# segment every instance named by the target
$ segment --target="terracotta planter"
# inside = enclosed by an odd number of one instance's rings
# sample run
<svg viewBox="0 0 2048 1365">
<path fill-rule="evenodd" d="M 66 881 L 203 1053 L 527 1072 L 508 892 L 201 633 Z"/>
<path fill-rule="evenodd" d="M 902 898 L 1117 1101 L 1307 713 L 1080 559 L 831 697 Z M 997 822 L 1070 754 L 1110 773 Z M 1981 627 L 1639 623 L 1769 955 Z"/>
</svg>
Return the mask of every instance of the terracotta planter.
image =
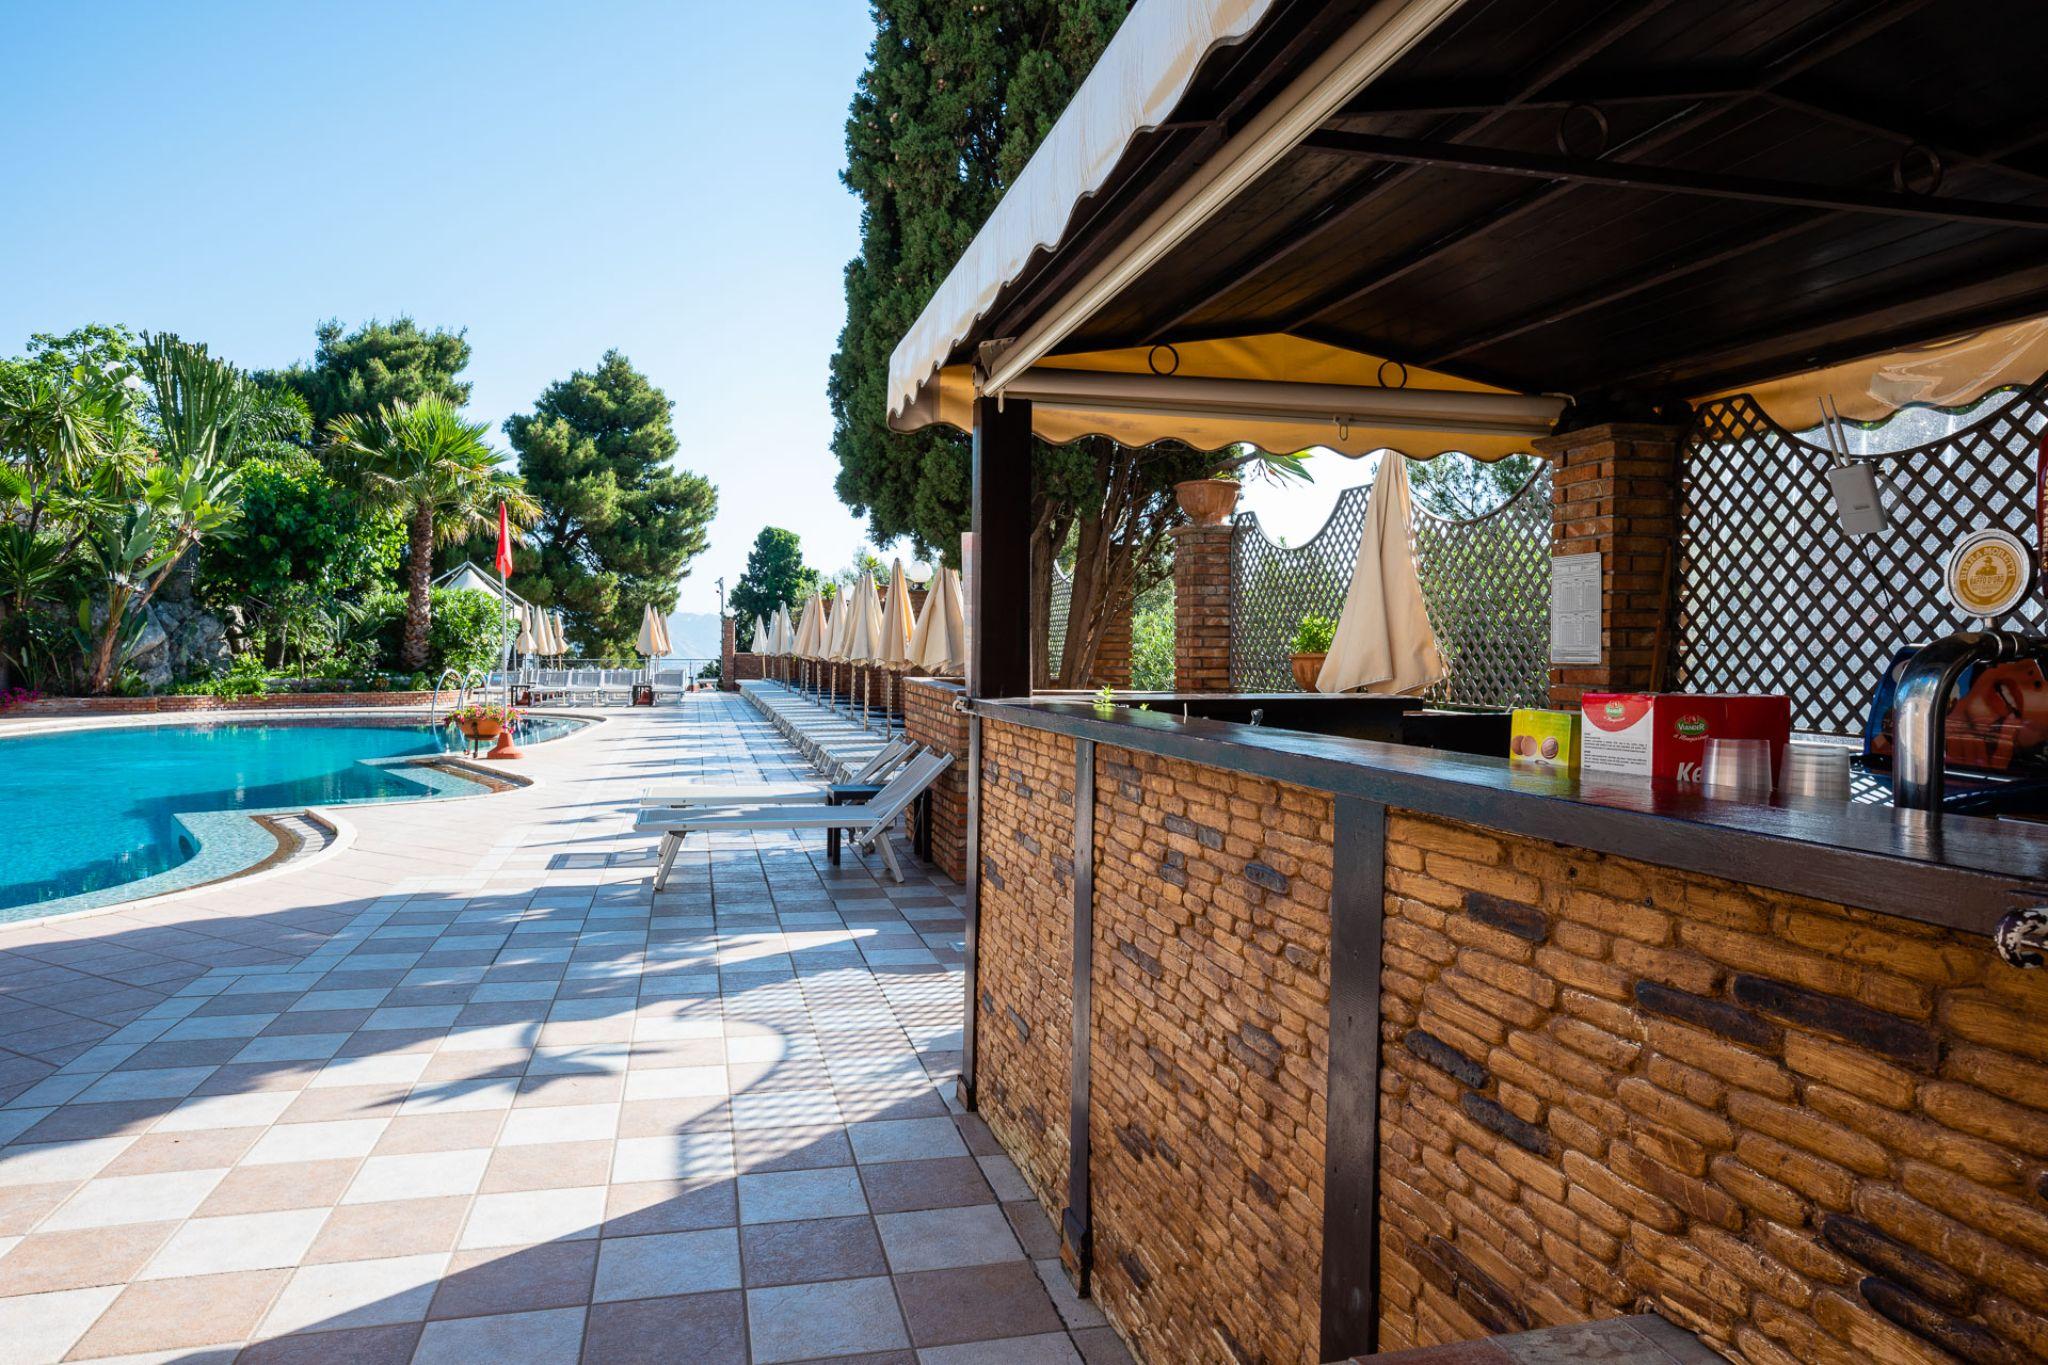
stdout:
<svg viewBox="0 0 2048 1365">
<path fill-rule="evenodd" d="M 502 728 L 500 720 L 486 718 L 475 720 L 458 720 L 457 724 L 460 731 L 465 737 L 474 740 L 495 739 Z"/>
<path fill-rule="evenodd" d="M 1241 485 L 1234 480 L 1218 479 L 1197 479 L 1175 484 L 1175 492 L 1180 507 L 1197 526 L 1214 526 L 1223 524 L 1235 509 L 1241 492 Z"/>
<path fill-rule="evenodd" d="M 1291 654 L 1290 658 L 1293 676 L 1298 686 L 1305 691 L 1315 692 L 1317 679 L 1327 657 L 1327 652 Z"/>
</svg>

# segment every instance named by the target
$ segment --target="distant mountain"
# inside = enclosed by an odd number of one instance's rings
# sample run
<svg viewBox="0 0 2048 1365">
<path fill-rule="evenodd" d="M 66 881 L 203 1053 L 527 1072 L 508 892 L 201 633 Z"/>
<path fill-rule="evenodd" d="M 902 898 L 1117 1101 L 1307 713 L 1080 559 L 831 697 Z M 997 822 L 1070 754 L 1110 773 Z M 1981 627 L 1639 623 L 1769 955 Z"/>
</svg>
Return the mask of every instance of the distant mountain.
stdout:
<svg viewBox="0 0 2048 1365">
<path fill-rule="evenodd" d="M 692 613 L 679 612 L 669 615 L 667 622 L 673 656 L 706 660 L 714 660 L 720 658 L 722 641 L 720 619 L 715 613 Z"/>
</svg>

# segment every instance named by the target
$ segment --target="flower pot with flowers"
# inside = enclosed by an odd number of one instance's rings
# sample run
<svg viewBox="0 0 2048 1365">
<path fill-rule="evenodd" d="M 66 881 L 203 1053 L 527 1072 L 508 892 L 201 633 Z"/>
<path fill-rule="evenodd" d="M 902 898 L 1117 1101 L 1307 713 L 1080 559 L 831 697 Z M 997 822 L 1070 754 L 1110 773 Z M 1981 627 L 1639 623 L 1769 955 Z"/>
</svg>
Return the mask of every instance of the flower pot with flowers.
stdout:
<svg viewBox="0 0 2048 1365">
<path fill-rule="evenodd" d="M 465 737 L 474 741 L 493 739 L 502 731 L 516 724 L 520 714 L 516 708 L 499 703 L 484 703 L 474 702 L 451 712 L 450 718 Z"/>
<path fill-rule="evenodd" d="M 1318 677 L 1334 639 L 1336 623 L 1329 618 L 1318 613 L 1308 613 L 1302 620 L 1295 633 L 1290 659 L 1293 676 L 1298 686 L 1305 691 L 1315 692 Z"/>
</svg>

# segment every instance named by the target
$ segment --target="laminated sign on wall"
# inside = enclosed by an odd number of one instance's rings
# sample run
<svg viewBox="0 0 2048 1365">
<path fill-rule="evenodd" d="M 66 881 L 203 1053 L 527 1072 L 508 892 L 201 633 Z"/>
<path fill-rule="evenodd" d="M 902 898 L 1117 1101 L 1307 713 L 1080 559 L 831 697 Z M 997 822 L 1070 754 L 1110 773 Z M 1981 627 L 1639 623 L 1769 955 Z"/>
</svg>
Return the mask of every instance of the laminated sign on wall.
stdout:
<svg viewBox="0 0 2048 1365">
<path fill-rule="evenodd" d="M 1597 664 L 1601 662 L 1601 555 L 1597 552 L 1552 557 L 1551 565 L 1550 662 L 1557 664 Z"/>
</svg>

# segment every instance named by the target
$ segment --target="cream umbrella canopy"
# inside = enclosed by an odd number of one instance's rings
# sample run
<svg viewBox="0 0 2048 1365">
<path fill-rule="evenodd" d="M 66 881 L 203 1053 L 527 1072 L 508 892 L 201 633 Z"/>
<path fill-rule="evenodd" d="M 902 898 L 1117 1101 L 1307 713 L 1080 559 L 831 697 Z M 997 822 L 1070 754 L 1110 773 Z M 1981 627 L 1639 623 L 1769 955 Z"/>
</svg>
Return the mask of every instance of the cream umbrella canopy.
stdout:
<svg viewBox="0 0 2048 1365">
<path fill-rule="evenodd" d="M 768 653 L 770 644 L 769 627 L 765 618 L 758 614 L 753 623 L 750 638 L 751 652 L 758 654 Z"/>
<path fill-rule="evenodd" d="M 558 607 L 551 614 L 551 629 L 557 654 L 565 656 L 569 653 L 569 645 L 567 641 L 563 614 Z"/>
<path fill-rule="evenodd" d="M 673 653 L 666 612 L 654 611 L 654 621 L 659 647 L 657 657 L 667 657 Z"/>
<path fill-rule="evenodd" d="M 894 561 L 886 603 L 881 622 L 879 660 L 886 665 L 901 666 L 910 662 L 910 644 L 914 622 L 903 563 L 899 557 Z"/>
<path fill-rule="evenodd" d="M 515 644 L 516 651 L 522 655 L 534 653 L 536 649 L 536 639 L 534 631 L 534 619 L 535 609 L 529 605 L 522 604 L 517 610 L 518 629 Z"/>
<path fill-rule="evenodd" d="M 1426 611 L 1409 535 L 1412 510 L 1405 458 L 1392 450 L 1382 455 L 1371 494 L 1354 573 L 1328 655 L 1317 678 L 1316 690 L 1325 694 L 1358 690 L 1398 696 L 1418 692 L 1443 677 L 1445 671 Z"/>
<path fill-rule="evenodd" d="M 957 570 L 945 568 L 937 576 L 912 635 L 910 650 L 912 663 L 934 674 L 945 674 L 960 671 L 966 664 L 966 631 Z"/>
<path fill-rule="evenodd" d="M 655 656 L 663 652 L 660 627 L 653 603 L 648 603 L 643 607 L 643 617 L 636 640 L 635 651 L 650 660 Z"/>
<path fill-rule="evenodd" d="M 851 599 L 842 608 L 843 623 L 839 632 L 841 657 L 852 661 L 864 663 L 880 662 L 882 645 L 882 617 L 878 592 L 872 572 L 863 572 L 858 582 L 851 590 Z"/>
</svg>

